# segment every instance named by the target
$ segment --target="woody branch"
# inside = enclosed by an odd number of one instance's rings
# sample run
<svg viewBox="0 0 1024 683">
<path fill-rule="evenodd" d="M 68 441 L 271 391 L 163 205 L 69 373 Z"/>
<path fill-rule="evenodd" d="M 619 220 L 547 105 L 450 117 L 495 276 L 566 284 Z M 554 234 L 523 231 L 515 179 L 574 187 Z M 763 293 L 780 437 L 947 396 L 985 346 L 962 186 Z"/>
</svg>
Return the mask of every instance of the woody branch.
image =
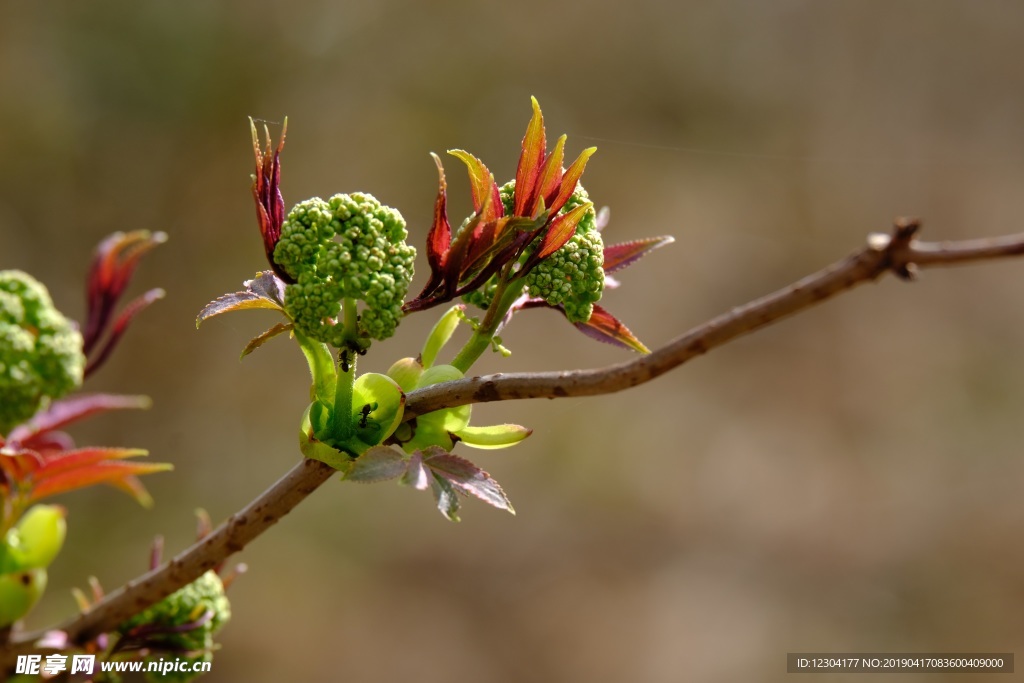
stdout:
<svg viewBox="0 0 1024 683">
<path fill-rule="evenodd" d="M 539 373 L 510 373 L 468 378 L 420 389 L 409 394 L 405 413 L 407 418 L 444 408 L 474 403 L 518 399 L 597 395 L 612 393 L 647 382 L 712 349 L 890 272 L 910 281 L 918 268 L 991 260 L 1024 255 L 1024 233 L 995 238 L 945 242 L 922 242 L 916 239 L 920 224 L 914 219 L 898 219 L 891 234 L 871 234 L 864 247 L 841 260 L 782 289 L 728 311 L 684 333 L 652 353 L 632 361 L 597 369 Z M 117 627 L 120 623 L 186 585 L 243 548 L 259 536 L 330 478 L 335 471 L 321 462 L 307 459 L 297 464 L 285 476 L 207 536 L 163 565 L 137 578 L 108 595 L 86 612 L 44 631 L 12 633 L 0 650 L 0 670 L 8 670 L 17 654 L 40 648 L 35 645 L 48 631 L 63 631 L 71 642 L 81 643 Z"/>
</svg>

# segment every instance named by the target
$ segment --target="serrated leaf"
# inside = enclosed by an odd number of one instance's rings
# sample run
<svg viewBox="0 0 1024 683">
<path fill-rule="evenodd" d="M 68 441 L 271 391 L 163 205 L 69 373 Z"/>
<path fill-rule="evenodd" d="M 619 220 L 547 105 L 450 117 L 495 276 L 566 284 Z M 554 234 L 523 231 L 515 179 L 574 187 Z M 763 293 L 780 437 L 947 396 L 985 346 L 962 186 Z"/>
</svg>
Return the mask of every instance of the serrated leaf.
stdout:
<svg viewBox="0 0 1024 683">
<path fill-rule="evenodd" d="M 606 273 L 614 272 L 627 267 L 655 249 L 674 242 L 674 238 L 670 236 L 660 236 L 606 246 L 603 253 L 604 258 L 603 267 Z"/>
<path fill-rule="evenodd" d="M 431 484 L 432 476 L 423 463 L 422 454 L 420 451 L 415 451 L 410 457 L 406 464 L 406 470 L 402 475 L 399 481 L 400 484 L 411 486 L 418 490 L 425 490 Z"/>
<path fill-rule="evenodd" d="M 515 514 L 510 502 L 498 483 L 486 472 L 471 462 L 458 456 L 431 448 L 423 463 L 430 468 L 436 479 L 444 479 L 458 492 L 475 497 L 497 508 Z"/>
<path fill-rule="evenodd" d="M 406 473 L 407 463 L 402 454 L 388 447 L 380 446 L 374 446 L 358 457 L 352 464 L 343 478 L 348 481 L 363 483 L 374 483 L 394 479 Z"/>
<path fill-rule="evenodd" d="M 197 318 L 197 328 L 204 321 L 212 317 L 233 311 L 255 309 L 283 310 L 280 305 L 250 291 L 241 291 L 223 295 L 207 304 L 200 312 Z"/>
<path fill-rule="evenodd" d="M 283 309 L 286 284 L 272 271 L 260 271 L 254 279 L 243 282 L 247 290 L 260 297 L 277 304 Z"/>
<path fill-rule="evenodd" d="M 627 327 L 601 306 L 595 304 L 591 317 L 586 323 L 573 323 L 577 328 L 586 335 L 596 340 L 645 354 L 650 353 L 649 349 L 641 342 L 633 334 Z"/>
<path fill-rule="evenodd" d="M 432 476 L 430 479 L 431 488 L 438 508 L 442 515 L 446 517 L 449 521 L 456 522 L 461 521 L 458 515 L 458 512 L 461 506 L 454 488 L 448 481 L 441 477 Z"/>
<path fill-rule="evenodd" d="M 293 323 L 278 323 L 264 332 L 250 340 L 244 348 L 241 354 L 241 358 L 245 357 L 261 346 L 267 341 L 285 332 L 292 330 L 294 326 Z"/>
</svg>

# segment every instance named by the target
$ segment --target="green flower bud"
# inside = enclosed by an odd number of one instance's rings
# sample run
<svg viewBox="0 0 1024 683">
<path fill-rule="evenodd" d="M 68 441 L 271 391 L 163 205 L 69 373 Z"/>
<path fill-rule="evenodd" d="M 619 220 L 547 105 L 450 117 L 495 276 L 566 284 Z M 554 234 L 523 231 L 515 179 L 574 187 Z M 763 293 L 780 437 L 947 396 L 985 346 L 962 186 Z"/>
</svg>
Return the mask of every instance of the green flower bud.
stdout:
<svg viewBox="0 0 1024 683">
<path fill-rule="evenodd" d="M 189 658 L 194 662 L 212 662 L 214 645 L 213 636 L 231 617 L 230 605 L 224 591 L 223 583 L 215 572 L 209 570 L 197 580 L 122 624 L 118 630 L 123 634 L 129 634 L 135 628 L 145 626 L 150 633 L 147 638 L 150 649 L 189 653 Z M 163 676 L 150 678 L 155 681 L 188 681 L 199 674 L 189 672 L 171 672 Z M 190 624 L 198 624 L 193 629 L 177 630 Z M 204 621 L 204 617 L 208 612 L 212 615 Z M 156 654 L 154 658 L 159 659 L 162 655 Z"/>
<path fill-rule="evenodd" d="M 404 219 L 397 210 L 384 206 L 370 194 L 357 193 L 350 195 L 338 194 L 325 201 L 317 197 L 300 203 L 289 212 L 281 230 L 281 237 L 274 250 L 274 261 L 296 282 L 286 287 L 284 308 L 299 330 L 315 340 L 338 347 L 366 348 L 372 339 L 382 340 L 392 336 L 402 314 L 402 305 L 413 275 L 414 248 L 406 244 L 407 233 Z M 344 324 L 342 307 L 343 300 L 364 302 L 354 329 Z"/>
<path fill-rule="evenodd" d="M 38 601 L 44 592 L 47 584 L 47 571 L 42 567 L 0 575 L 0 627 L 8 627 L 27 614 Z"/>
<path fill-rule="evenodd" d="M 0 548 L 0 571 L 4 573 L 28 569 L 49 567 L 61 550 L 66 534 L 65 508 L 55 505 L 35 505 L 23 515 L 16 526 L 8 531 L 4 542 Z"/>
<path fill-rule="evenodd" d="M 0 434 L 6 434 L 16 425 L 30 418 L 53 399 L 59 398 L 81 385 L 86 359 L 82 351 L 82 338 L 76 327 L 56 309 L 45 287 L 26 273 L 14 270 L 0 271 L 0 397 Z"/>
</svg>

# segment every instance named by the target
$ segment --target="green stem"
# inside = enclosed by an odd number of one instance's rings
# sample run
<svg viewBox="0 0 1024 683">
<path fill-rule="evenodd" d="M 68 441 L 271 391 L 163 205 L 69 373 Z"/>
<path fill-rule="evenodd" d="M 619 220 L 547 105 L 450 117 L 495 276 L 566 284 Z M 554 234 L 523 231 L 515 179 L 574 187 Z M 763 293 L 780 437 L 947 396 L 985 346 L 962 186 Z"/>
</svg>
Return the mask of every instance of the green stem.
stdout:
<svg viewBox="0 0 1024 683">
<path fill-rule="evenodd" d="M 351 439 L 354 434 L 352 422 L 352 400 L 358 354 L 354 340 L 358 337 L 357 300 L 347 298 L 343 300 L 344 339 L 354 341 L 340 351 L 346 361 L 340 364 L 334 400 L 330 432 L 338 443 L 344 443 Z"/>
<path fill-rule="evenodd" d="M 356 373 L 356 361 L 358 354 L 347 349 L 341 352 L 348 355 L 347 362 L 347 372 L 343 367 L 339 367 L 338 376 L 331 420 L 330 432 L 339 444 L 347 442 L 353 435 L 354 431 L 352 425 L 352 406 L 353 390 Z"/>
<path fill-rule="evenodd" d="M 520 295 L 522 287 L 522 281 L 517 278 L 508 280 L 503 277 L 499 282 L 497 290 L 482 322 L 453 360 L 451 364 L 465 374 L 491 344 L 498 326 L 504 318 L 510 307 Z"/>
</svg>

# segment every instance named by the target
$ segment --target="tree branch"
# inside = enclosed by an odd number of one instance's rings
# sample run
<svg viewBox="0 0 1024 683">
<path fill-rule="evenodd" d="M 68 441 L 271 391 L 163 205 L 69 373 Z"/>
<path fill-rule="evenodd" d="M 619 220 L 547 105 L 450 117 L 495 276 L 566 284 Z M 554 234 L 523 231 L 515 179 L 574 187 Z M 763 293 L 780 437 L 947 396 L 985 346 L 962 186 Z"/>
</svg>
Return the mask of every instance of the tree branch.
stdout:
<svg viewBox="0 0 1024 683">
<path fill-rule="evenodd" d="M 407 418 L 447 407 L 500 400 L 596 395 L 615 392 L 644 383 L 712 349 L 892 271 L 903 279 L 912 280 L 917 267 L 950 265 L 1024 255 L 1024 233 L 992 239 L 929 243 L 914 240 L 920 224 L 914 220 L 900 219 L 891 235 L 871 234 L 865 247 L 840 261 L 789 286 L 723 314 L 683 334 L 647 356 L 604 368 L 561 372 L 493 374 L 436 385 L 409 393 L 405 413 Z M 118 624 L 187 584 L 243 548 L 330 478 L 335 471 L 319 461 L 303 460 L 245 508 L 229 518 L 214 531 L 164 565 L 132 581 L 108 595 L 88 611 L 53 628 L 65 632 L 71 642 L 82 644 L 102 633 L 114 630 Z M 11 668 L 15 655 L 39 649 L 34 645 L 46 632 L 14 633 L 0 650 L 0 671 Z"/>
<path fill-rule="evenodd" d="M 408 394 L 405 416 L 409 417 L 460 405 L 503 400 L 597 395 L 616 392 L 651 380 L 699 355 L 866 282 L 873 281 L 889 270 L 904 280 L 913 280 L 918 267 L 947 265 L 1024 255 L 1024 233 L 999 238 L 936 243 L 919 242 L 913 238 L 921 225 L 915 219 L 899 219 L 891 235 L 878 233 L 870 235 L 866 246 L 846 258 L 773 293 L 733 309 L 677 337 L 648 355 L 604 368 L 555 372 L 497 374 L 470 378 L 434 385 Z"/>
</svg>

